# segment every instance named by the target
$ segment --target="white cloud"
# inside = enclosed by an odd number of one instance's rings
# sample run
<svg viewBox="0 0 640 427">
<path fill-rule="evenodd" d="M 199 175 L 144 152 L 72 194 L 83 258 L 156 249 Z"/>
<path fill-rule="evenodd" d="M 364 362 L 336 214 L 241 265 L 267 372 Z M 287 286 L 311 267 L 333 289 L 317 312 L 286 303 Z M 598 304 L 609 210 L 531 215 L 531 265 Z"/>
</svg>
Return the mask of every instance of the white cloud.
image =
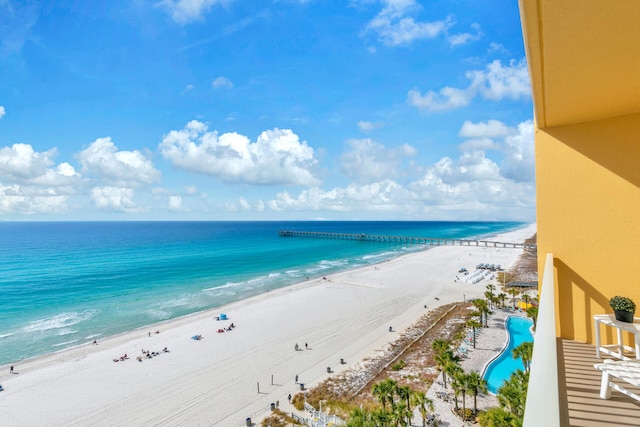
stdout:
<svg viewBox="0 0 640 427">
<path fill-rule="evenodd" d="M 514 130 L 506 125 L 502 122 L 497 120 L 489 120 L 485 122 L 474 123 L 469 121 L 464 122 L 459 132 L 459 136 L 467 138 L 476 138 L 489 137 L 487 138 L 504 137 L 514 133 Z"/>
<path fill-rule="evenodd" d="M 485 99 L 499 101 L 505 98 L 516 99 L 530 97 L 530 86 L 527 68 L 525 61 L 511 61 L 508 66 L 504 66 L 499 60 L 495 60 L 483 70 L 474 70 L 466 73 L 466 77 L 472 81 L 467 88 L 461 89 L 446 87 L 437 92 L 429 90 L 424 95 L 414 88 L 408 92 L 407 101 L 410 105 L 429 112 L 442 112 L 466 106 L 479 94 Z"/>
<path fill-rule="evenodd" d="M 182 202 L 183 201 L 181 196 L 169 196 L 168 201 L 168 209 L 171 211 L 183 211 Z"/>
<path fill-rule="evenodd" d="M 175 166 L 188 171 L 202 173 L 219 178 L 228 182 L 241 182 L 253 184 L 277 184 L 316 185 L 319 181 L 313 172 L 317 166 L 317 161 L 314 157 L 314 150 L 304 142 L 300 142 L 299 137 L 288 129 L 273 129 L 262 132 L 254 143 L 248 137 L 235 133 L 225 133 L 219 136 L 217 132 L 208 132 L 205 124 L 194 120 L 190 122 L 181 130 L 173 130 L 166 135 L 159 146 L 160 153 Z"/>
<path fill-rule="evenodd" d="M 235 201 L 228 202 L 224 204 L 224 208 L 229 212 L 235 213 L 238 212 L 265 212 L 265 203 L 260 200 L 254 201 L 256 202 L 251 202 L 244 197 L 240 197 Z"/>
<path fill-rule="evenodd" d="M 429 22 L 423 22 L 415 21 L 413 17 L 409 16 L 422 8 L 415 0 L 382 0 L 383 7 L 376 17 L 367 24 L 366 30 L 377 34 L 382 43 L 388 46 L 396 46 L 409 44 L 416 40 L 434 38 L 446 32 L 454 23 L 453 18 L 449 17 L 445 20 Z"/>
<path fill-rule="evenodd" d="M 191 84 L 189 84 L 179 93 L 182 95 L 183 95 L 191 91 L 195 88 L 195 86 Z"/>
<path fill-rule="evenodd" d="M 156 4 L 164 8 L 170 13 L 173 20 L 180 24 L 186 24 L 190 22 L 202 19 L 205 13 L 206 13 L 214 6 L 218 5 L 225 6 L 233 0 L 163 0 Z"/>
<path fill-rule="evenodd" d="M 34 151 L 32 146 L 27 144 L 18 143 L 8 147 L 4 147 L 0 148 L 0 175 L 14 179 L 25 180 L 29 180 L 42 175 L 46 173 L 47 168 L 53 164 L 53 160 L 57 154 L 57 149 L 52 149 L 46 152 L 38 153 Z"/>
<path fill-rule="evenodd" d="M 379 123 L 367 121 L 360 121 L 356 124 L 361 132 L 369 132 L 382 127 L 384 125 L 381 123 Z"/>
<path fill-rule="evenodd" d="M 517 182 L 508 178 L 497 164 L 485 156 L 480 150 L 462 154 L 457 161 L 447 157 L 443 158 L 427 170 L 421 178 L 408 186 L 415 194 L 417 199 L 424 203 L 425 210 L 442 212 L 444 217 L 452 216 L 478 218 L 501 218 L 510 217 L 519 218 L 528 217 L 535 207 L 535 187 L 533 179 Z"/>
<path fill-rule="evenodd" d="M 295 210 L 293 211 L 313 210 L 317 211 L 324 210 L 338 212 L 368 211 L 373 212 L 388 212 L 397 213 L 406 206 L 406 200 L 411 198 L 410 194 L 397 183 L 391 180 L 386 180 L 364 185 L 350 185 L 344 188 L 336 188 L 326 191 L 317 187 L 304 190 L 296 197 L 292 196 L 287 191 L 278 193 L 275 199 L 269 201 L 268 205 L 271 210 L 278 211 Z"/>
<path fill-rule="evenodd" d="M 495 42 L 491 42 L 489 46 L 488 53 L 508 53 L 508 50 L 502 44 Z"/>
<path fill-rule="evenodd" d="M 233 83 L 228 79 L 226 77 L 220 76 L 215 79 L 212 83 L 212 88 L 216 89 L 221 88 L 225 88 L 229 89 L 233 88 Z"/>
<path fill-rule="evenodd" d="M 395 180 L 390 178 L 381 178 L 379 174 L 371 173 L 369 177 L 373 181 L 366 183 L 362 182 L 326 190 L 316 187 L 307 189 L 296 195 L 286 191 L 278 193 L 274 199 L 268 201 L 268 208 L 276 212 L 293 211 L 328 211 L 336 214 L 349 212 L 350 217 L 360 216 L 382 218 L 389 214 L 409 218 L 450 219 L 467 220 L 481 218 L 496 220 L 512 219 L 530 221 L 535 210 L 535 184 L 533 170 L 533 121 L 522 122 L 516 127 L 509 127 L 496 120 L 490 120 L 484 123 L 465 122 L 460 133 L 475 138 L 464 142 L 460 147 L 470 149 L 461 153 L 458 159 L 444 157 L 425 169 L 419 179 L 412 181 Z M 373 152 L 385 153 L 385 148 L 366 141 L 358 141 L 357 152 L 366 153 L 368 145 Z M 485 155 L 484 149 L 502 153 L 504 157 L 500 164 Z M 393 170 L 393 166 L 381 164 L 377 167 Z M 366 170 L 367 160 L 359 160 Z M 371 165 L 378 158 L 374 155 Z"/>
<path fill-rule="evenodd" d="M 466 76 L 473 78 L 474 82 L 478 87 L 484 98 L 492 100 L 500 100 L 504 98 L 516 99 L 529 97 L 531 95 L 529 78 L 527 66 L 524 60 L 517 62 L 512 60 L 508 66 L 503 66 L 500 60 L 495 60 L 483 71 L 473 71 Z"/>
<path fill-rule="evenodd" d="M 501 150 L 502 146 L 498 143 L 492 139 L 484 137 L 485 138 L 477 138 L 469 139 L 460 144 L 459 149 L 460 151 L 465 152 L 478 150 L 485 151 L 493 150 L 497 151 Z"/>
<path fill-rule="evenodd" d="M 0 119 L 5 116 L 6 112 L 5 108 L 4 106 L 0 106 Z"/>
<path fill-rule="evenodd" d="M 250 205 L 248 201 L 243 197 L 241 197 L 238 202 L 240 206 L 243 210 L 247 210 L 250 209 Z"/>
<path fill-rule="evenodd" d="M 111 211 L 129 213 L 137 213 L 142 211 L 133 200 L 134 194 L 134 190 L 131 188 L 127 188 L 108 186 L 101 187 L 94 187 L 91 191 L 91 198 L 96 208 L 106 211 Z"/>
<path fill-rule="evenodd" d="M 504 151 L 505 157 L 501 168 L 505 177 L 517 182 L 529 182 L 533 180 L 535 175 L 534 131 L 533 120 L 528 120 L 518 125 L 516 133 L 505 138 Z"/>
<path fill-rule="evenodd" d="M 160 178 L 160 172 L 155 169 L 151 161 L 138 150 L 132 151 L 119 151 L 110 137 L 99 138 L 90 144 L 88 148 L 78 153 L 76 156 L 82 165 L 82 171 L 108 183 L 124 187 L 133 187 L 154 182 Z"/>
<path fill-rule="evenodd" d="M 398 168 L 406 158 L 416 155 L 416 150 L 408 144 L 392 149 L 387 148 L 383 145 L 375 142 L 370 139 L 363 139 L 361 140 L 351 140 L 347 142 L 350 150 L 344 153 L 341 158 L 341 172 L 357 183 L 363 183 L 381 180 L 387 178 L 393 178 L 400 175 Z"/>
<path fill-rule="evenodd" d="M 62 213 L 68 210 L 67 202 L 69 198 L 68 195 L 60 194 L 49 188 L 40 188 L 33 186 L 22 186 L 18 184 L 6 185 L 0 184 L 0 214 L 16 214 L 23 215 L 46 214 Z"/>
<path fill-rule="evenodd" d="M 533 182 L 535 171 L 534 158 L 534 145 L 533 122 L 529 120 L 521 123 L 516 127 L 509 127 L 499 120 L 490 120 L 486 122 L 474 123 L 467 121 L 462 125 L 459 136 L 470 138 L 462 143 L 459 148 L 464 152 L 493 150 L 502 153 L 504 157 L 500 166 L 500 173 L 504 178 L 517 182 Z"/>
<path fill-rule="evenodd" d="M 191 186 L 186 186 L 185 185 L 184 190 L 187 195 L 192 195 L 197 193 L 197 187 L 193 185 L 189 185 Z"/>
<path fill-rule="evenodd" d="M 470 42 L 479 40 L 483 35 L 479 24 L 475 23 L 471 25 L 471 29 L 475 30 L 475 33 L 460 33 L 449 36 L 448 40 L 451 46 L 455 46 L 462 45 L 466 44 Z"/>
<path fill-rule="evenodd" d="M 8 147 L 4 147 L 0 148 L 0 176 L 13 183 L 18 183 L 45 186 L 63 186 L 72 185 L 80 179 L 80 176 L 70 164 L 66 163 L 62 163 L 54 167 L 54 159 L 58 154 L 56 148 L 43 152 L 36 152 L 31 145 L 27 144 L 18 143 Z"/>
<path fill-rule="evenodd" d="M 421 110 L 425 110 L 429 112 L 439 112 L 451 110 L 469 105 L 475 94 L 475 90 L 467 89 L 458 89 L 449 87 L 445 87 L 437 93 L 430 91 L 423 95 L 417 90 L 413 89 L 408 92 L 407 102 L 411 105 Z"/>
<path fill-rule="evenodd" d="M 53 149 L 43 152 L 36 152 L 30 144 L 14 144 L 13 146 L 0 148 L 0 214 L 52 214 L 64 212 L 68 210 L 67 204 L 70 197 L 76 193 L 82 184 L 82 178 L 69 163 L 55 164 L 54 159 L 57 155 L 57 150 Z"/>
</svg>

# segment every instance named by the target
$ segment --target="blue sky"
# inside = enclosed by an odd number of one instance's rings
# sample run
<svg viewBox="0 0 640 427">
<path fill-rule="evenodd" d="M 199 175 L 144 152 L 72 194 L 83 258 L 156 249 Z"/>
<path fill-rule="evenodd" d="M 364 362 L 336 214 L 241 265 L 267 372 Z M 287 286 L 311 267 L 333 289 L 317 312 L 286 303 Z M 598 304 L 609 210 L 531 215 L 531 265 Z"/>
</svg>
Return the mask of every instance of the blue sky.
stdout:
<svg viewBox="0 0 640 427">
<path fill-rule="evenodd" d="M 500 220 L 535 221 L 535 200 L 532 105 L 517 4 L 514 0 L 459 0 L 437 1 L 397 0 L 225 0 L 33 1 L 0 0 L 0 220 Z"/>
</svg>

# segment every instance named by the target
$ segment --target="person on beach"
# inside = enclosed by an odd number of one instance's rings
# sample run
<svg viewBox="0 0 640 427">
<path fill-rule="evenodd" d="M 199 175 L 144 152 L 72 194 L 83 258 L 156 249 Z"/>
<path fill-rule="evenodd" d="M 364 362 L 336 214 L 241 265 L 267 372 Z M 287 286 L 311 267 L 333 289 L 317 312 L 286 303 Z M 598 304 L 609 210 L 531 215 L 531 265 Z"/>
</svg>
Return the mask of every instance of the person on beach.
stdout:
<svg viewBox="0 0 640 427">
<path fill-rule="evenodd" d="M 13 374 L 14 372 L 14 367 L 12 364 L 10 367 L 10 374 Z M 297 375 L 296 378 L 297 380 Z"/>
<path fill-rule="evenodd" d="M 295 382 L 297 385 L 298 381 L 298 376 L 296 373 L 295 378 Z"/>
<path fill-rule="evenodd" d="M 305 342 L 305 349 L 308 349 L 308 343 Z"/>
<path fill-rule="evenodd" d="M 299 347 L 297 343 L 296 343 L 294 348 L 296 352 L 297 350 L 298 352 Z"/>
<path fill-rule="evenodd" d="M 97 340 L 95 339 L 94 338 L 93 345 L 97 345 Z"/>
</svg>

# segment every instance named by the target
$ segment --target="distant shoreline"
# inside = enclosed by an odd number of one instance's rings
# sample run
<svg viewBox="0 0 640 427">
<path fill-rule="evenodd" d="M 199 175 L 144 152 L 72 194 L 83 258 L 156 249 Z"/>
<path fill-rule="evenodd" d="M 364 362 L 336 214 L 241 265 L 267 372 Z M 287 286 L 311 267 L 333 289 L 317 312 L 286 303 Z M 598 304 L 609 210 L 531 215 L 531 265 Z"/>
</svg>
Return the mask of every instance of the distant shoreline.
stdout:
<svg viewBox="0 0 640 427">
<path fill-rule="evenodd" d="M 360 244 L 337 242 L 330 239 L 280 238 L 276 232 L 281 229 L 340 231 L 361 231 L 371 234 L 394 234 L 429 235 L 433 224 L 447 236 L 461 236 L 472 232 L 478 237 L 496 234 L 483 231 L 501 227 L 512 227 L 514 223 L 470 222 L 323 222 L 320 227 L 314 222 L 238 223 L 237 222 L 182 222 L 177 227 L 135 222 L 103 223 L 72 223 L 0 224 L 0 232 L 7 232 L 5 242 L 15 242 L 0 248 L 0 287 L 6 294 L 4 314 L 0 314 L 0 366 L 90 343 L 96 337 L 105 338 L 198 312 L 213 309 L 269 291 L 310 280 L 432 248 L 398 244 Z"/>
<path fill-rule="evenodd" d="M 522 251 L 513 249 L 489 249 L 451 246 L 410 253 L 381 264 L 363 267 L 277 289 L 217 308 L 158 323 L 97 341 L 97 345 L 89 344 L 15 363 L 16 374 L 9 374 L 6 365 L 0 372 L 0 382 L 4 387 L 0 417 L 6 425 L 130 424 L 200 424 L 230 426 L 242 425 L 246 416 L 257 420 L 269 411 L 269 404 L 276 401 L 285 402 L 287 394 L 300 390 L 293 377 L 310 386 L 326 378 L 328 365 L 336 374 L 366 358 L 397 337 L 397 333 L 388 331 L 389 326 L 400 332 L 409 326 L 428 309 L 468 298 L 481 297 L 484 292 L 483 282 L 473 285 L 454 281 L 459 267 L 473 268 L 482 260 L 494 260 L 506 267 L 512 265 Z M 524 240 L 535 232 L 534 225 L 505 234 L 512 239 Z M 156 356 L 136 361 L 142 349 L 157 352 Z M 229 316 L 228 321 L 217 321 L 213 318 L 222 311 Z M 232 321 L 236 328 L 217 334 L 218 329 L 228 327 Z M 113 362 L 126 353 L 129 359 Z M 341 357 L 347 362 L 343 366 L 337 362 Z M 190 339 L 199 333 L 203 340 Z M 293 350 L 296 342 L 301 350 Z"/>
</svg>

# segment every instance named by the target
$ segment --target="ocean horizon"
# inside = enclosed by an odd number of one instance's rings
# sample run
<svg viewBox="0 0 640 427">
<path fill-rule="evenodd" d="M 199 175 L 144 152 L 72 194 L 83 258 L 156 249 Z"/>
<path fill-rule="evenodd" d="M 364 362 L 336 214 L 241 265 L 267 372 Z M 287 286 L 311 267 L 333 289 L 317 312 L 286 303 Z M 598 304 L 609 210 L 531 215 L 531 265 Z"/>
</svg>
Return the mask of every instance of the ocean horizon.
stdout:
<svg viewBox="0 0 640 427">
<path fill-rule="evenodd" d="M 89 343 L 94 340 L 220 306 L 302 281 L 381 262 L 407 253 L 428 249 L 424 246 L 395 243 L 279 236 L 277 231 L 286 230 L 464 239 L 480 239 L 524 227 L 522 222 L 379 221 L 201 221 L 197 222 L 0 222 L 0 288 L 2 299 L 0 314 L 0 366 Z"/>
</svg>

